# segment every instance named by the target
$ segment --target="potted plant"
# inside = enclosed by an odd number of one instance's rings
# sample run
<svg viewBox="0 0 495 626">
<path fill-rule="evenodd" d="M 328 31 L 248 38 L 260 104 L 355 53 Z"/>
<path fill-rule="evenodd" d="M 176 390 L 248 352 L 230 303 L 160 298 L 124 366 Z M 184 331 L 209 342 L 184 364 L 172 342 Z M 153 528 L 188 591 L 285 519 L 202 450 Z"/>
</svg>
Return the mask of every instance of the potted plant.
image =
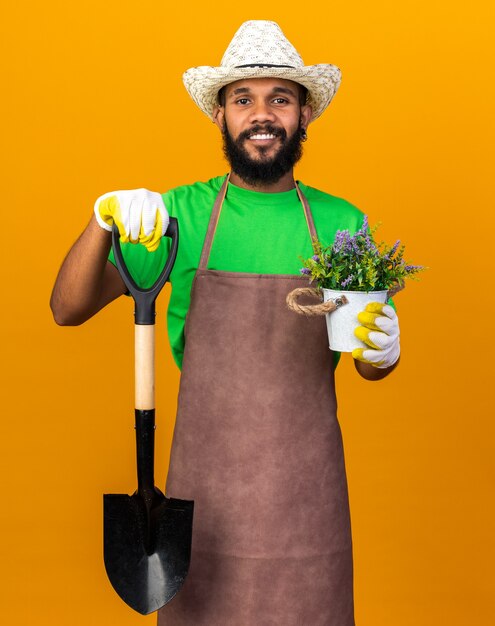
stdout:
<svg viewBox="0 0 495 626">
<path fill-rule="evenodd" d="M 367 216 L 364 216 L 362 227 L 352 236 L 348 230 L 337 231 L 333 244 L 325 248 L 319 241 L 313 241 L 314 255 L 306 260 L 302 259 L 303 265 L 301 273 L 310 277 L 310 283 L 317 284 L 317 289 L 297 289 L 290 293 L 286 301 L 292 310 L 309 315 L 318 315 L 325 314 L 331 349 L 343 352 L 349 352 L 358 347 L 363 347 L 363 343 L 355 337 L 354 330 L 359 324 L 357 314 L 364 310 L 368 302 L 387 302 L 389 298 L 403 288 L 405 278 L 414 278 L 425 267 L 406 263 L 403 257 L 405 246 L 398 240 L 391 247 L 383 242 L 375 243 L 373 236 L 379 225 L 369 228 Z M 317 295 L 324 304 L 301 306 L 298 301 L 300 295 Z"/>
</svg>

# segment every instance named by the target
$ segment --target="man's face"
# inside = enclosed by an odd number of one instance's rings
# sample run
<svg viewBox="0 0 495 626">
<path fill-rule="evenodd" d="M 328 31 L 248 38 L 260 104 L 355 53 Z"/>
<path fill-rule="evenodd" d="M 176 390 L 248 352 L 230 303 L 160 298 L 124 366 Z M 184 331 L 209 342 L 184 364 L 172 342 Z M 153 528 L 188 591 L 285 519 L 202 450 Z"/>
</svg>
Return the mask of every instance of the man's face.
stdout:
<svg viewBox="0 0 495 626">
<path fill-rule="evenodd" d="M 301 93 L 300 86 L 291 81 L 274 78 L 262 78 L 237 81 L 226 86 L 224 93 L 224 104 L 215 110 L 215 121 L 223 133 L 225 154 L 233 169 L 241 178 L 250 183 L 274 183 L 291 170 L 302 154 L 301 143 L 301 130 L 306 128 L 311 116 L 311 107 L 300 104 Z"/>
</svg>

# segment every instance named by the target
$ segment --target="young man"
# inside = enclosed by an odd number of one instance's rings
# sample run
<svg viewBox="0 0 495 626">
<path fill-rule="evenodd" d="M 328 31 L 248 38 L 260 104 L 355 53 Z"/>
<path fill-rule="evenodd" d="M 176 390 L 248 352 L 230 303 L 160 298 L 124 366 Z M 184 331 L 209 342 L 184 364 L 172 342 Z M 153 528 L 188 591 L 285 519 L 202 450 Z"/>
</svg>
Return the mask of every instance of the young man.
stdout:
<svg viewBox="0 0 495 626">
<path fill-rule="evenodd" d="M 310 257 L 313 235 L 330 244 L 338 228 L 356 231 L 362 224 L 363 214 L 348 202 L 294 181 L 293 168 L 301 155 L 308 125 L 326 109 L 339 85 L 341 71 L 333 65 L 304 66 L 299 55 L 274 22 L 252 21 L 243 24 L 232 40 L 219 67 L 195 67 L 184 73 L 185 86 L 196 103 L 216 123 L 223 135 L 225 155 L 231 166 L 231 174 L 176 189 L 162 195 L 144 190 L 110 192 L 97 200 L 93 219 L 63 262 L 50 303 L 59 324 L 80 324 L 126 290 L 112 262 L 108 261 L 111 224 L 118 224 L 124 246 L 125 260 L 144 287 L 152 284 L 168 252 L 167 238 L 162 239 L 171 214 L 179 219 L 181 243 L 171 279 L 172 289 L 168 314 L 168 331 L 174 358 L 182 370 L 178 410 L 166 494 L 196 501 L 191 570 L 181 592 L 159 612 L 159 625 L 255 626 L 263 624 L 353 626 L 352 548 L 346 476 L 341 435 L 336 413 L 333 355 L 328 349 L 324 318 L 307 319 L 288 310 L 284 301 L 290 290 L 308 283 L 299 273 L 299 256 Z M 369 335 L 370 348 L 353 353 L 358 372 L 370 381 L 385 377 L 397 364 L 400 354 L 398 320 L 391 306 L 377 306 L 373 312 L 363 313 L 363 331 Z"/>
</svg>

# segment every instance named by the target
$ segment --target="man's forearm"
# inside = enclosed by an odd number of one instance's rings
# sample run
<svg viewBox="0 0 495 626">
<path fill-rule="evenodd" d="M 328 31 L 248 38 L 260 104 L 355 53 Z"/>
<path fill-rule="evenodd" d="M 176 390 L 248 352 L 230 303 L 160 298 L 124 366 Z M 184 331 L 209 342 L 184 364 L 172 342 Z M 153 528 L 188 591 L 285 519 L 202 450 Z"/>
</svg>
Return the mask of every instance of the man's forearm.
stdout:
<svg viewBox="0 0 495 626">
<path fill-rule="evenodd" d="M 399 363 L 400 357 L 393 365 L 387 368 L 382 369 L 355 359 L 354 362 L 355 367 L 361 377 L 371 381 L 380 380 L 384 378 L 390 374 L 397 366 Z"/>
<path fill-rule="evenodd" d="M 79 238 L 71 248 L 60 269 L 52 293 L 50 303 L 55 321 L 61 325 L 77 325 L 83 323 L 109 302 L 125 292 L 125 287 L 116 269 L 107 261 L 111 243 L 111 234 L 99 227 L 94 216 Z"/>
</svg>

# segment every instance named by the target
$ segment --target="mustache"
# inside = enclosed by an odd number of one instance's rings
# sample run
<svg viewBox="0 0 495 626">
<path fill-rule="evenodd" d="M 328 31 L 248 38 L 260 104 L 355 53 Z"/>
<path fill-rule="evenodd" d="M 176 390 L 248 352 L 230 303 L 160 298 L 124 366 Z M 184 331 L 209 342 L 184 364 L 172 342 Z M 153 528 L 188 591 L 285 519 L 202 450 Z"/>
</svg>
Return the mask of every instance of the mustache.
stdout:
<svg viewBox="0 0 495 626">
<path fill-rule="evenodd" d="M 287 138 L 287 132 L 282 128 L 277 127 L 270 125 L 256 125 L 249 129 L 241 132 L 237 138 L 236 142 L 241 142 L 248 139 L 252 136 L 258 134 L 271 134 L 279 138 L 283 141 Z"/>
</svg>

